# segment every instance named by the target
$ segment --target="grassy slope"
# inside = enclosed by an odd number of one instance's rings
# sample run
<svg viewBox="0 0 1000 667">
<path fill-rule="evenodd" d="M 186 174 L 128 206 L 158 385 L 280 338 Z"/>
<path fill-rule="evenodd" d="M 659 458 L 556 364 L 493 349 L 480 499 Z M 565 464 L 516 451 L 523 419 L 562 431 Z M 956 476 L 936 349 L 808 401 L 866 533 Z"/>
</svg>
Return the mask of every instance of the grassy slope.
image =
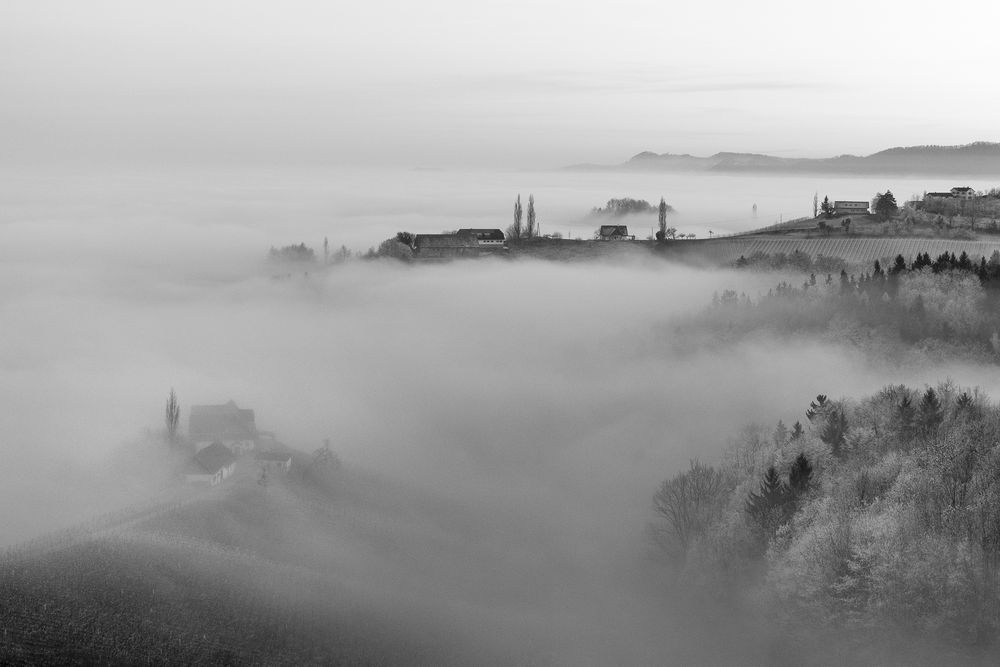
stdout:
<svg viewBox="0 0 1000 667">
<path fill-rule="evenodd" d="M 305 483 L 295 474 L 264 489 L 245 479 L 220 492 L 121 530 L 76 540 L 34 555 L 7 556 L 0 564 L 0 664 L 69 664 L 97 662 L 223 664 L 228 662 L 279 664 L 403 663 L 412 664 L 508 663 L 512 656 L 500 654 L 487 638 L 454 632 L 460 624 L 446 608 L 428 609 L 416 591 L 393 592 L 393 586 L 373 587 L 365 571 L 393 572 L 392 564 L 371 562 L 389 553 L 404 558 L 408 547 L 396 550 L 374 543 L 380 533 L 374 517 L 385 517 L 387 502 L 399 508 L 412 502 L 369 483 Z M 433 543 L 436 532 L 420 512 L 411 509 L 412 530 Z M 445 554 L 454 544 L 424 544 Z"/>
</svg>

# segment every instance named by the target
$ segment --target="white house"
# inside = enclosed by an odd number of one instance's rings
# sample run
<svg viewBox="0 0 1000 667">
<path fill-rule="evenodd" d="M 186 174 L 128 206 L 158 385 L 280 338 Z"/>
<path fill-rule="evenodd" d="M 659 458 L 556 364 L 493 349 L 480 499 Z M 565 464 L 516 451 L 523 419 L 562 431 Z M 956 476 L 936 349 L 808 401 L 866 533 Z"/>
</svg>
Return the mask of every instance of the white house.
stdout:
<svg viewBox="0 0 1000 667">
<path fill-rule="evenodd" d="M 838 200 L 834 202 L 834 214 L 839 216 L 842 215 L 868 215 L 870 203 L 866 201 L 858 201 Z"/>
<path fill-rule="evenodd" d="M 257 452 L 254 458 L 260 468 L 266 470 L 274 470 L 284 472 L 290 470 L 292 459 L 291 454 L 273 451 Z"/>
</svg>

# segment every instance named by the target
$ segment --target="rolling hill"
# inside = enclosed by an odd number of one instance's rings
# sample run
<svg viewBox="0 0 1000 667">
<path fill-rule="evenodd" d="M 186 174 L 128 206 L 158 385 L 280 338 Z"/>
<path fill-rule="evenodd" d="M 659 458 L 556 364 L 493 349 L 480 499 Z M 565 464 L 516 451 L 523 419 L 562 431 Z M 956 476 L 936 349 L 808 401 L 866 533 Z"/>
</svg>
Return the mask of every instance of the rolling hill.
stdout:
<svg viewBox="0 0 1000 667">
<path fill-rule="evenodd" d="M 576 165 L 566 168 L 573 170 L 680 171 L 708 171 L 715 172 L 804 173 L 930 175 L 1000 176 L 1000 143 L 976 142 L 958 146 L 920 146 L 891 148 L 866 156 L 847 155 L 825 158 L 788 158 L 752 153 L 720 152 L 708 157 L 645 151 L 618 165 Z"/>
</svg>

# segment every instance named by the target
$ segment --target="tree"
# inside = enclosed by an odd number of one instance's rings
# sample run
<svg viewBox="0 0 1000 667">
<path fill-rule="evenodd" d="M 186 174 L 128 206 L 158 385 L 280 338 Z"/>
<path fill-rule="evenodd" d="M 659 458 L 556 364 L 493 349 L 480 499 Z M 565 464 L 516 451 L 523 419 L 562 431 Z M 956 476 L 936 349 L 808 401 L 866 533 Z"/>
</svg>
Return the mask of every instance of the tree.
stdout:
<svg viewBox="0 0 1000 667">
<path fill-rule="evenodd" d="M 759 486 L 758 492 L 751 492 L 745 504 L 745 511 L 752 524 L 759 528 L 765 537 L 770 537 L 775 531 L 787 518 L 787 503 L 791 496 L 788 486 L 781 480 L 774 466 L 770 466 L 767 470 Z"/>
<path fill-rule="evenodd" d="M 536 234 L 536 218 L 533 194 L 529 194 L 528 207 L 527 211 L 525 235 L 528 238 L 533 238 Z"/>
<path fill-rule="evenodd" d="M 330 449 L 330 439 L 324 439 L 324 445 L 313 452 L 312 458 L 309 464 L 303 469 L 303 478 L 304 480 L 308 472 L 315 467 L 331 467 L 335 469 L 339 468 L 340 464 L 339 457 Z"/>
<path fill-rule="evenodd" d="M 792 429 L 790 436 L 790 441 L 795 441 L 802 437 L 804 433 L 804 431 L 800 422 L 796 421 Z"/>
<path fill-rule="evenodd" d="M 814 218 L 818 217 L 818 209 L 819 205 L 818 196 L 818 192 L 815 191 L 813 201 L 813 216 Z"/>
<path fill-rule="evenodd" d="M 827 396 L 822 394 L 817 396 L 815 400 L 810 403 L 810 407 L 806 412 L 807 419 L 811 422 L 815 422 L 816 418 L 824 415 L 829 406 L 828 400 Z"/>
<path fill-rule="evenodd" d="M 830 446 L 833 454 L 839 457 L 846 441 L 846 435 L 848 427 L 846 416 L 843 410 L 835 408 L 830 414 L 820 434 L 821 440 Z"/>
<path fill-rule="evenodd" d="M 666 235 L 667 229 L 666 225 L 667 205 L 664 198 L 662 196 L 658 208 L 658 219 L 659 231 L 656 238 L 661 241 L 666 239 Z"/>
<path fill-rule="evenodd" d="M 653 509 L 667 523 L 662 533 L 664 547 L 674 551 L 675 556 L 682 558 L 695 537 L 704 531 L 718 509 L 725 489 L 725 475 L 717 469 L 694 460 L 690 462 L 690 469 L 663 482 L 653 498 Z"/>
<path fill-rule="evenodd" d="M 807 492 L 811 483 L 813 468 L 804 453 L 800 453 L 793 463 L 789 475 L 789 487 L 793 494 L 797 496 Z"/>
<path fill-rule="evenodd" d="M 943 412 L 941 404 L 933 388 L 929 387 L 921 398 L 918 417 L 921 430 L 924 435 L 928 436 L 934 433 L 943 419 Z"/>
<path fill-rule="evenodd" d="M 832 218 L 835 211 L 835 207 L 830 201 L 828 196 L 825 196 L 820 209 L 824 215 L 826 219 Z"/>
<path fill-rule="evenodd" d="M 329 263 L 329 249 L 328 238 L 324 236 L 323 250 L 324 248 L 324 263 Z"/>
<path fill-rule="evenodd" d="M 898 211 L 898 206 L 895 197 L 888 189 L 884 194 L 877 194 L 874 203 L 873 210 L 881 221 L 886 221 L 895 216 Z"/>
<path fill-rule="evenodd" d="M 789 434 L 787 429 L 783 422 L 780 419 L 772 435 L 772 439 L 775 445 L 780 448 L 788 442 Z"/>
<path fill-rule="evenodd" d="M 177 441 L 178 425 L 179 423 L 180 409 L 176 394 L 173 388 L 171 388 L 166 404 L 165 413 L 165 422 L 168 441 L 171 445 L 175 445 Z"/>
<path fill-rule="evenodd" d="M 507 233 L 508 238 L 513 239 L 517 239 L 521 238 L 522 232 L 522 207 L 519 193 L 514 206 L 514 223 L 508 228 Z"/>
<path fill-rule="evenodd" d="M 850 232 L 851 220 L 850 218 L 845 218 L 841 223 L 841 227 L 844 229 L 845 233 L 849 234 Z"/>
<path fill-rule="evenodd" d="M 397 233 L 395 239 L 404 245 L 412 247 L 414 240 L 414 235 L 411 233 L 406 231 L 402 231 Z"/>
</svg>

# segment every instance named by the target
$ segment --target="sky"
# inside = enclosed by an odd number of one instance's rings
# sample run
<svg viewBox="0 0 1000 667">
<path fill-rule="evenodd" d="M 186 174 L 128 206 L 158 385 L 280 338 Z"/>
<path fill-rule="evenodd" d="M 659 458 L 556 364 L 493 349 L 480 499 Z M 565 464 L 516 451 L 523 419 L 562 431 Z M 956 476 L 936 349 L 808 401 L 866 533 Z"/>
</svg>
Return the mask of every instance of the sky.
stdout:
<svg viewBox="0 0 1000 667">
<path fill-rule="evenodd" d="M 845 153 L 868 154 L 894 145 L 955 144 L 997 139 L 994 113 L 1000 94 L 991 84 L 997 48 L 991 31 L 1000 19 L 1000 5 L 986 0 L 948 3 L 846 0 L 842 2 L 705 0 L 695 3 L 631 0 L 605 2 L 428 0 L 418 3 L 376 0 L 353 2 L 226 0 L 141 3 L 128 0 L 8 0 L 0 4 L 0 143 L 7 162 L 300 163 L 398 166 L 544 168 L 579 162 L 617 163 L 642 150 L 708 155 L 724 150 L 816 157 Z"/>
</svg>

